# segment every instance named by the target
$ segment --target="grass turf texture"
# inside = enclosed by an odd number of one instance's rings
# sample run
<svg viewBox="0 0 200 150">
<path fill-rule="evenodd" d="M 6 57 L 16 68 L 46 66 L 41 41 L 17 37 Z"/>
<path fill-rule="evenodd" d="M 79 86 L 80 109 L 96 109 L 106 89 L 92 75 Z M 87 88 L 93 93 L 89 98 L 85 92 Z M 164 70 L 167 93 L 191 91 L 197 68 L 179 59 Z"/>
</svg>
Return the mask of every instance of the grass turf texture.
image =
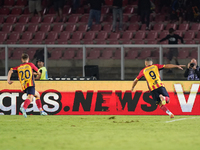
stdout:
<svg viewBox="0 0 200 150">
<path fill-rule="evenodd" d="M 180 150 L 200 150 L 200 116 L 175 116 L 174 120 L 178 120 L 176 121 L 167 123 L 167 121 L 171 121 L 174 119 L 169 119 L 169 116 L 95 116 L 42 116 L 28 116 L 27 118 L 23 118 L 23 116 L 0 116 L 0 149 L 3 150 L 72 150 L 128 150 L 132 149 L 139 150 L 158 150 L 156 149 L 167 150 L 173 149 Z M 180 120 L 185 117 L 187 119 Z"/>
</svg>

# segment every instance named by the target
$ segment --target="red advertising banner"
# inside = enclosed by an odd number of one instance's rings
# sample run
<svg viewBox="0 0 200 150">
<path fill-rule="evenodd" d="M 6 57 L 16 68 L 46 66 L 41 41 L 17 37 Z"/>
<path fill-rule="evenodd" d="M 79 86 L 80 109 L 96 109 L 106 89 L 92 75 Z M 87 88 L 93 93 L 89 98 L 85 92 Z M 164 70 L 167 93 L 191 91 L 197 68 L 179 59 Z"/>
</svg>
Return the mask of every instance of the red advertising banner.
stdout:
<svg viewBox="0 0 200 150">
<path fill-rule="evenodd" d="M 148 89 L 145 81 L 139 81 L 133 93 L 130 90 L 132 85 L 132 81 L 36 81 L 36 90 L 40 92 L 41 96 L 41 100 L 43 105 L 43 109 L 49 114 L 56 115 L 164 115 L 165 113 L 157 107 L 154 102 L 150 93 Z M 166 81 L 164 83 L 170 97 L 170 104 L 166 105 L 169 109 L 172 112 L 176 115 L 200 115 L 200 96 L 199 81 Z M 19 109 L 25 100 L 27 95 L 20 90 L 20 84 L 16 80 L 12 85 L 8 85 L 6 81 L 0 81 L 0 112 L 7 114 L 15 115 L 20 114 Z M 34 101 L 27 110 L 27 114 L 40 114 Z"/>
</svg>

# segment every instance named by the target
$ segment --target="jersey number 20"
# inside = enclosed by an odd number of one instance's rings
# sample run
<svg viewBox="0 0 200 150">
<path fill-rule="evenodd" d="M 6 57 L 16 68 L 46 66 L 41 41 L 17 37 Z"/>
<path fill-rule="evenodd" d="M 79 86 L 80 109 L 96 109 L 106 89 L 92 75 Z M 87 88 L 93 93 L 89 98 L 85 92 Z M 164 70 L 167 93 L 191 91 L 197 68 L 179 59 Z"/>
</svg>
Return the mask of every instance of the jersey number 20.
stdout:
<svg viewBox="0 0 200 150">
<path fill-rule="evenodd" d="M 25 76 L 26 79 L 29 79 L 30 77 L 30 71 L 28 70 L 23 71 L 25 72 L 21 71 L 18 73 L 21 73 L 21 81 L 23 81 Z"/>
</svg>

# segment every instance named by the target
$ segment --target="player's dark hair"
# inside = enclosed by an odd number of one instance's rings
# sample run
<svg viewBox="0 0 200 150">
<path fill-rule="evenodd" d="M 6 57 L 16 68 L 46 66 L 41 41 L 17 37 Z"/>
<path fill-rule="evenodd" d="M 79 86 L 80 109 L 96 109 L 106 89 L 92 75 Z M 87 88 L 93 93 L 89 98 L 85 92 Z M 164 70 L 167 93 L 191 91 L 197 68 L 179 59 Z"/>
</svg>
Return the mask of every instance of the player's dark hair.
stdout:
<svg viewBox="0 0 200 150">
<path fill-rule="evenodd" d="M 175 30 L 172 28 L 170 28 L 169 31 L 170 34 L 174 32 Z"/>
<path fill-rule="evenodd" d="M 25 53 L 23 53 L 21 57 L 23 60 L 27 60 L 29 57 L 29 55 Z"/>
<path fill-rule="evenodd" d="M 152 58 L 148 57 L 144 60 L 147 61 L 152 61 Z"/>
</svg>

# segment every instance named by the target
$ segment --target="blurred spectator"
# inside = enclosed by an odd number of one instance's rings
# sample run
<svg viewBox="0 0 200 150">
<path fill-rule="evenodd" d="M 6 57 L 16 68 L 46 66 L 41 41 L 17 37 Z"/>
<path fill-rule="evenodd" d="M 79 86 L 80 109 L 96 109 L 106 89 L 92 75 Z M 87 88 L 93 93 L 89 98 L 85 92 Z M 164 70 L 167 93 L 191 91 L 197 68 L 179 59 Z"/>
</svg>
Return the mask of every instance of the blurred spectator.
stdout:
<svg viewBox="0 0 200 150">
<path fill-rule="evenodd" d="M 159 1 L 158 4 L 159 8 L 158 6 L 158 9 L 160 13 L 161 11 L 164 7 L 168 7 L 169 8 L 171 4 L 171 0 L 157 0 Z"/>
<path fill-rule="evenodd" d="M 184 10 L 183 12 L 184 8 L 184 1 L 182 0 L 174 0 L 172 3 L 172 7 L 171 20 L 174 21 L 179 20 L 179 24 L 183 23 L 182 22 L 183 16 Z"/>
<path fill-rule="evenodd" d="M 72 11 L 74 14 L 76 11 L 80 6 L 80 0 L 73 0 L 73 4 Z"/>
<path fill-rule="evenodd" d="M 38 80 L 36 79 L 41 80 L 48 80 L 48 75 L 46 67 L 44 65 L 44 60 L 42 59 L 38 59 L 37 61 L 37 65 L 39 68 L 39 72 L 42 74 L 38 75 L 37 76 L 35 79 Z"/>
<path fill-rule="evenodd" d="M 44 60 L 44 49 L 42 48 L 40 49 L 38 49 L 35 54 L 34 57 L 35 58 L 37 59 L 35 60 L 40 60 L 38 59 Z M 52 56 L 51 55 L 48 51 L 47 53 L 47 56 L 48 58 Z M 38 68 L 37 64 L 36 65 Z"/>
<path fill-rule="evenodd" d="M 65 2 L 65 0 L 58 0 L 54 1 L 54 8 L 57 14 L 57 15 L 60 19 L 60 21 L 62 21 L 63 15 L 63 9 Z"/>
<path fill-rule="evenodd" d="M 194 17 L 194 21 L 196 22 L 199 22 L 200 20 L 200 1 L 198 0 L 193 0 L 192 8 Z"/>
<path fill-rule="evenodd" d="M 41 17 L 42 6 L 41 5 L 41 0 L 29 0 L 29 11 L 32 15 L 33 17 L 34 15 L 35 11 L 35 9 L 40 17 Z"/>
<path fill-rule="evenodd" d="M 113 0 L 113 26 L 112 24 L 113 28 L 113 32 L 115 32 L 116 28 L 117 19 L 117 15 L 119 15 L 119 21 L 120 19 L 119 26 L 119 30 L 122 31 L 123 23 L 122 24 L 123 16 L 123 9 L 122 11 L 123 2 L 122 1 L 124 0 Z"/>
<path fill-rule="evenodd" d="M 144 24 L 146 23 L 146 30 L 149 30 L 150 17 L 151 9 L 151 1 L 149 0 L 139 0 L 138 3 L 138 15 L 142 16 L 141 17 L 141 21 L 143 25 Z"/>
<path fill-rule="evenodd" d="M 178 39 L 180 39 L 182 44 L 183 42 L 184 44 L 183 38 L 178 35 L 174 33 L 176 31 L 172 28 L 169 29 L 169 34 L 164 38 L 159 41 L 160 42 L 167 40 L 168 40 L 168 43 L 171 44 L 178 44 Z M 178 66 L 179 64 L 177 59 L 178 53 L 178 49 L 176 48 L 170 48 L 168 53 L 167 56 L 167 60 L 168 62 L 166 63 L 170 63 L 170 62 L 173 58 Z M 173 71 L 169 70 L 168 73 L 170 73 Z"/>
<path fill-rule="evenodd" d="M 194 58 L 192 59 L 191 60 L 188 64 L 187 68 L 184 74 L 184 77 L 187 77 L 187 80 L 199 80 L 200 78 L 200 68 L 197 64 L 196 58 L 195 60 Z"/>
<path fill-rule="evenodd" d="M 171 0 L 160 0 L 160 5 L 162 9 L 163 6 L 170 7 L 171 4 Z"/>
<path fill-rule="evenodd" d="M 187 0 L 189 1 L 186 1 L 186 5 L 187 7 L 186 8 L 186 12 L 185 17 L 186 21 L 190 22 L 194 21 L 194 16 L 192 6 L 193 8 L 193 2 L 191 0 Z"/>
<path fill-rule="evenodd" d="M 89 0 L 90 10 L 89 18 L 88 22 L 88 26 L 87 31 L 88 31 L 90 30 L 92 25 L 93 19 L 95 19 L 96 24 L 100 24 L 101 12 L 101 8 L 104 3 L 105 5 L 105 1 L 103 0 Z"/>
</svg>

